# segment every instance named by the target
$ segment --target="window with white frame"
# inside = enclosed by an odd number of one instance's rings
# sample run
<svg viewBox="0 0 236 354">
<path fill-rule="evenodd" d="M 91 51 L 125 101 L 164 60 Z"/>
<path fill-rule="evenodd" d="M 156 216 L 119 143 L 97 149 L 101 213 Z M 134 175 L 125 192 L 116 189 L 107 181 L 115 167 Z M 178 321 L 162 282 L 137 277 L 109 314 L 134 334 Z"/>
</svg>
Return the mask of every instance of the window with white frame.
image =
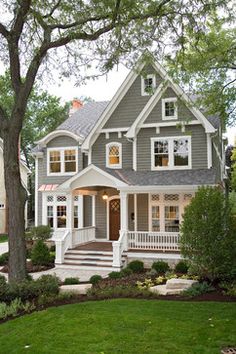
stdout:
<svg viewBox="0 0 236 354">
<path fill-rule="evenodd" d="M 152 205 L 152 231 L 159 232 L 160 230 L 160 209 L 159 205 Z"/>
<path fill-rule="evenodd" d="M 0 209 L 5 209 L 5 204 L 4 203 L 0 203 Z"/>
<path fill-rule="evenodd" d="M 191 136 L 184 136 L 182 137 L 155 138 L 151 138 L 151 170 L 164 169 L 176 169 L 191 168 Z"/>
<path fill-rule="evenodd" d="M 106 167 L 113 168 L 121 168 L 122 166 L 122 145 L 119 143 L 113 142 L 115 143 L 110 143 L 106 145 Z"/>
<path fill-rule="evenodd" d="M 75 174 L 78 170 L 78 147 L 69 147 L 67 148 L 48 148 L 47 151 L 48 155 L 47 156 L 48 165 L 47 163 L 47 174 L 50 175 L 71 175 Z"/>
<path fill-rule="evenodd" d="M 55 229 L 60 228 L 66 228 L 67 220 L 67 197 L 64 195 L 57 195 L 53 194 L 55 195 L 47 195 L 45 199 L 46 201 L 46 206 L 45 211 L 46 209 L 46 218 L 45 222 L 50 226 Z M 43 206 L 43 211 L 44 209 L 44 204 Z"/>
<path fill-rule="evenodd" d="M 179 232 L 179 206 L 175 205 L 167 205 L 169 206 L 165 206 L 165 232 Z"/>
<path fill-rule="evenodd" d="M 155 74 L 150 74 L 144 77 L 141 77 L 141 92 L 142 96 L 150 95 L 153 94 L 154 91 L 156 87 L 156 78 Z"/>
<path fill-rule="evenodd" d="M 176 119 L 178 118 L 177 105 L 177 99 L 176 97 L 172 97 L 170 98 L 166 98 L 162 99 L 162 119 L 165 120 L 169 120 Z"/>
</svg>

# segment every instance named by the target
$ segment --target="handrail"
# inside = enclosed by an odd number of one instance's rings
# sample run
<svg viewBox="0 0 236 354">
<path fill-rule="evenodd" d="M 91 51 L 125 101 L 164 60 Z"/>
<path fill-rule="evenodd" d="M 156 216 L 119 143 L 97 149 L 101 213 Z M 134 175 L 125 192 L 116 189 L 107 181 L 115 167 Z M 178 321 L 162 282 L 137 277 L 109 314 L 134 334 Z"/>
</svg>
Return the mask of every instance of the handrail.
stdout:
<svg viewBox="0 0 236 354">
<path fill-rule="evenodd" d="M 125 231 L 120 231 L 120 235 L 118 241 L 114 241 L 112 244 L 113 248 L 113 267 L 121 268 L 122 264 L 122 255 L 125 250 L 127 250 L 127 232 Z"/>
<path fill-rule="evenodd" d="M 72 237 L 71 232 L 70 230 L 66 230 L 62 236 L 58 238 L 55 238 L 56 252 L 56 256 L 55 263 L 60 264 L 62 264 L 64 261 L 64 256 L 67 249 L 71 247 L 72 241 Z"/>
<path fill-rule="evenodd" d="M 128 249 L 138 249 L 149 250 L 172 251 L 179 251 L 180 247 L 179 246 L 179 232 L 159 232 L 137 231 L 128 231 L 127 234 Z"/>
<path fill-rule="evenodd" d="M 90 242 L 95 241 L 96 231 L 96 227 L 92 226 L 88 226 L 90 227 L 86 227 L 74 230 L 73 235 L 73 239 L 72 243 L 73 247 L 74 247 L 81 244 Z"/>
</svg>

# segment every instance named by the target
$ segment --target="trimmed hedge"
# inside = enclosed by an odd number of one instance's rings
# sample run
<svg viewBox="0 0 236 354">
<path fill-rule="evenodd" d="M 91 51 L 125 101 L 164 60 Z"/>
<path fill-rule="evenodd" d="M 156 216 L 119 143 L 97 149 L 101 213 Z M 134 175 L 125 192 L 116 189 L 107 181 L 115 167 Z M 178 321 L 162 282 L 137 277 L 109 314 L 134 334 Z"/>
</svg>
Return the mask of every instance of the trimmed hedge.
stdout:
<svg viewBox="0 0 236 354">
<path fill-rule="evenodd" d="M 133 260 L 135 261 L 131 261 L 128 265 L 127 268 L 132 270 L 135 273 L 139 273 L 144 271 L 144 264 L 143 262 L 138 260 Z"/>
<path fill-rule="evenodd" d="M 162 275 L 166 273 L 166 272 L 170 270 L 168 263 L 164 261 L 157 261 L 152 264 L 152 269 L 154 269 L 157 273 L 158 275 Z"/>
</svg>

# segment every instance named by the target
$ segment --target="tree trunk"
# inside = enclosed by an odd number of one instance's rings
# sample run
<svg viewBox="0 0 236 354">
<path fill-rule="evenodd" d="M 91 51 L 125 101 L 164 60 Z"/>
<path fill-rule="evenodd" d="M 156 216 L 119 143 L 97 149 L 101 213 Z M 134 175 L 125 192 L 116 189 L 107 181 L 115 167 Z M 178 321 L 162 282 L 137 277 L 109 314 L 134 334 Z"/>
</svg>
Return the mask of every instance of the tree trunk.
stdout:
<svg viewBox="0 0 236 354">
<path fill-rule="evenodd" d="M 25 239 L 24 235 L 25 231 L 25 225 L 24 212 L 27 195 L 26 191 L 22 185 L 20 177 L 19 154 L 18 148 L 19 134 L 12 126 L 4 137 L 4 172 L 6 193 L 8 201 L 8 216 L 9 214 L 8 223 L 9 247 L 9 282 L 17 282 L 25 279 L 27 274 L 26 269 L 26 254 Z"/>
</svg>

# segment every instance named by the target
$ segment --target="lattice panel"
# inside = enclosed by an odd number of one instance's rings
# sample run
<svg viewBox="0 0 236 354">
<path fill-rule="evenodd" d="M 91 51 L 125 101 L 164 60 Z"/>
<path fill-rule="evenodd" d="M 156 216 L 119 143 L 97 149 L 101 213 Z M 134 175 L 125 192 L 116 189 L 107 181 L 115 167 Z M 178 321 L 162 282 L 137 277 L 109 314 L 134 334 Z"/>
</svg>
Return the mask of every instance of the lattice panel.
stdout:
<svg viewBox="0 0 236 354">
<path fill-rule="evenodd" d="M 153 201 L 159 201 L 160 199 L 160 198 L 159 194 L 152 194 L 151 199 Z"/>
<path fill-rule="evenodd" d="M 110 156 L 114 156 L 118 157 L 119 155 L 119 147 L 114 145 L 115 146 L 111 146 L 109 149 L 109 154 Z"/>
<path fill-rule="evenodd" d="M 66 196 L 57 196 L 57 202 L 66 202 Z"/>
<path fill-rule="evenodd" d="M 193 197 L 193 195 L 191 194 L 184 194 L 184 201 L 190 201 Z"/>
<path fill-rule="evenodd" d="M 179 195 L 177 194 L 165 194 L 164 196 L 164 200 L 167 201 L 179 201 Z"/>
<path fill-rule="evenodd" d="M 113 212 L 119 212 L 120 210 L 120 201 L 118 200 L 112 200 L 110 203 L 110 210 Z"/>
<path fill-rule="evenodd" d="M 47 196 L 47 202 L 53 202 L 53 196 L 49 195 L 51 196 Z"/>
</svg>

